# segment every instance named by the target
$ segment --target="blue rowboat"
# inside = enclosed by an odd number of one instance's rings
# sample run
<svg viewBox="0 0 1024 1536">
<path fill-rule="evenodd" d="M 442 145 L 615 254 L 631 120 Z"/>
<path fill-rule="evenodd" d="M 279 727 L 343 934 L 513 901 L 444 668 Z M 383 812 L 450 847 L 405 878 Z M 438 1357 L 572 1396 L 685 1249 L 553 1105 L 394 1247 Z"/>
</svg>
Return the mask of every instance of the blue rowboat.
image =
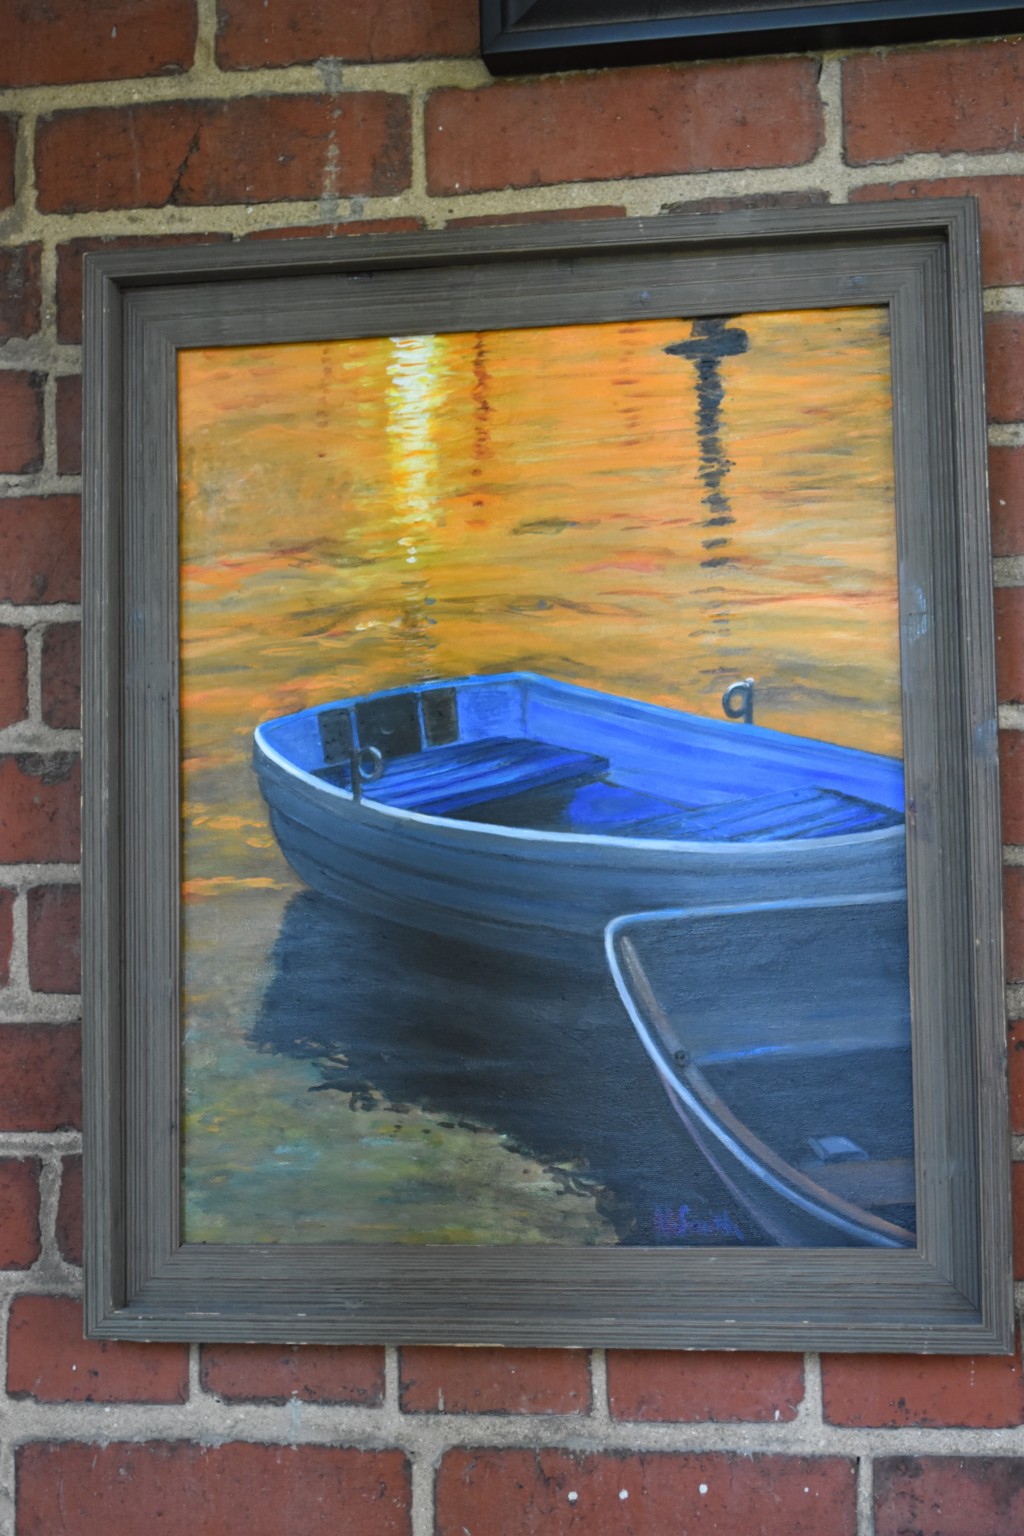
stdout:
<svg viewBox="0 0 1024 1536">
<path fill-rule="evenodd" d="M 280 849 L 297 874 L 312 888 L 369 913 L 432 932 L 528 953 L 557 953 L 569 934 L 599 940 L 614 916 L 656 906 L 690 906 L 863 892 L 905 884 L 902 764 L 897 760 L 745 724 L 716 721 L 522 672 L 431 682 L 345 699 L 268 721 L 255 731 L 254 764 Z"/>
<path fill-rule="evenodd" d="M 907 912 L 906 893 L 900 890 L 849 897 L 759 903 L 708 910 L 655 911 L 619 917 L 606 930 L 606 954 L 619 995 L 677 1113 L 698 1148 L 770 1241 L 788 1246 L 914 1246 L 915 1201 Z"/>
</svg>

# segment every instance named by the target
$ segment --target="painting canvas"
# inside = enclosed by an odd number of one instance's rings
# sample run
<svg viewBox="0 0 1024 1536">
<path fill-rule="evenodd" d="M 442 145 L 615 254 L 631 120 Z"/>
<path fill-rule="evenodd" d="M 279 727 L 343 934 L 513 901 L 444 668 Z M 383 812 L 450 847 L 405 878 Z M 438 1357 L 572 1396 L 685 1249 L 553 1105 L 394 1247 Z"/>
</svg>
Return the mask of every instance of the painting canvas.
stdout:
<svg viewBox="0 0 1024 1536">
<path fill-rule="evenodd" d="M 913 1248 L 915 1207 L 892 388 L 888 306 L 869 305 L 181 350 L 178 355 L 181 588 L 183 1239 L 189 1243 Z"/>
</svg>

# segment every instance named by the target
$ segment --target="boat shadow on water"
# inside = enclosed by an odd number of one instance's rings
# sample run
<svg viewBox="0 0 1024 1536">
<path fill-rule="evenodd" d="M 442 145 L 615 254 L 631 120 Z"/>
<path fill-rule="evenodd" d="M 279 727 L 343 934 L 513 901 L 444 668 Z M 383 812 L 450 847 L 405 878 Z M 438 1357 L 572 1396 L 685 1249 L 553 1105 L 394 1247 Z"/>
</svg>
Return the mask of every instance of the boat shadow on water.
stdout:
<svg viewBox="0 0 1024 1536">
<path fill-rule="evenodd" d="M 531 1156 L 564 1184 L 578 1180 L 594 1193 L 598 1214 L 612 1225 L 620 1244 L 731 1245 L 766 1241 L 693 1145 L 668 1101 L 615 992 L 600 939 L 567 938 L 560 959 L 525 958 L 480 945 L 441 938 L 365 915 L 309 891 L 288 902 L 274 952 L 274 971 L 251 1035 L 256 1047 L 316 1062 L 321 1079 L 313 1090 L 343 1095 L 351 1112 L 412 1105 L 449 1119 L 461 1129 L 489 1130 L 505 1138 L 511 1154 Z"/>
</svg>

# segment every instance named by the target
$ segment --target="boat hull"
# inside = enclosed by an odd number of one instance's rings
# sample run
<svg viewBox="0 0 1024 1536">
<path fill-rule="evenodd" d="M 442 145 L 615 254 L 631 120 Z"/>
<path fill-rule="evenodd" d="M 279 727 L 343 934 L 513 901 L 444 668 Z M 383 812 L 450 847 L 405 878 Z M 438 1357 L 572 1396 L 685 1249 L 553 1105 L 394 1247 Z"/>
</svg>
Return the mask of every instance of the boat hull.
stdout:
<svg viewBox="0 0 1024 1536">
<path fill-rule="evenodd" d="M 900 886 L 906 880 L 903 830 L 783 845 L 679 845 L 609 839 L 577 840 L 504 836 L 490 829 L 408 818 L 399 826 L 367 803 L 349 807 L 342 821 L 334 810 L 310 805 L 298 816 L 270 802 L 272 826 L 283 854 L 301 879 L 316 890 L 373 915 L 447 936 L 545 954 L 571 934 L 600 939 L 610 919 L 624 912 L 653 907 L 711 906 L 797 897 L 814 898 Z"/>
</svg>

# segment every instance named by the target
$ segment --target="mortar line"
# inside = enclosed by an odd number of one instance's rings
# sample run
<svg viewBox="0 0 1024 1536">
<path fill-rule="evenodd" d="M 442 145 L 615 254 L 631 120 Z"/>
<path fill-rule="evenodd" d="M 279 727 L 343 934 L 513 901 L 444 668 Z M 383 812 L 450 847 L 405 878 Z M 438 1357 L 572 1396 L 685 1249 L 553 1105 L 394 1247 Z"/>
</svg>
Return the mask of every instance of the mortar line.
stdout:
<svg viewBox="0 0 1024 1536">
<path fill-rule="evenodd" d="M 426 134 L 426 111 L 428 92 L 418 85 L 410 91 L 410 180 L 409 195 L 422 201 L 428 201 Z"/>
<path fill-rule="evenodd" d="M 0 884 L 8 888 L 21 889 L 29 889 L 40 884 L 40 872 L 45 873 L 45 884 L 75 884 L 81 881 L 81 868 L 79 864 L 66 863 L 42 864 L 12 863 L 6 865 L 0 864 Z"/>
<path fill-rule="evenodd" d="M 844 183 L 846 168 L 843 162 L 842 67 L 840 57 L 826 54 L 821 60 L 818 84 L 818 93 L 821 104 L 823 135 L 822 144 L 809 168 L 816 172 L 825 171 L 824 181 L 842 188 L 843 201 L 847 201 L 848 188 Z"/>
<path fill-rule="evenodd" d="M 43 454 L 42 473 L 48 477 L 57 477 L 57 439 L 56 416 L 57 410 L 56 397 L 57 391 L 56 378 L 52 370 L 46 370 L 43 381 Z"/>
<path fill-rule="evenodd" d="M 154 1439 L 184 1440 L 208 1446 L 239 1438 L 266 1445 L 353 1446 L 368 1449 L 399 1449 L 433 1467 L 449 1448 L 541 1451 L 554 1448 L 579 1456 L 668 1454 L 680 1456 L 722 1454 L 820 1458 L 824 1454 L 851 1459 L 906 1453 L 906 1430 L 912 1433 L 916 1455 L 1024 1457 L 1024 1428 L 1015 1425 L 1004 1429 L 924 1426 L 874 1427 L 832 1426 L 826 1441 L 819 1432 L 800 1431 L 798 1424 L 722 1423 L 623 1423 L 611 1434 L 595 1434 L 585 1421 L 539 1415 L 418 1414 L 406 1416 L 396 1432 L 378 1407 L 303 1403 L 302 1432 L 298 1434 L 291 1404 L 225 1403 L 209 1393 L 180 1403 L 98 1402 L 42 1402 L 29 1398 L 5 1401 L 0 1409 L 0 1440 L 21 1444 L 42 1438 L 65 1442 L 86 1441 L 141 1443 Z M 39 1294 L 39 1280 L 25 1271 L 25 1284 L 0 1291 L 0 1307 L 6 1309 L 18 1294 Z M 46 1281 L 46 1295 L 78 1296 L 80 1290 L 56 1275 Z"/>
<path fill-rule="evenodd" d="M 27 712 L 25 720 L 16 724 L 32 726 L 43 732 L 47 729 L 42 717 L 42 649 L 46 623 L 36 622 L 26 629 L 24 637 L 27 668 Z M 0 732 L 0 742 L 7 737 L 7 730 Z"/>
<path fill-rule="evenodd" d="M 79 476 L 51 476 L 36 475 L 23 481 L 10 476 L 0 475 L 0 498 L 11 500 L 31 499 L 53 495 L 75 494 L 81 490 L 81 480 Z"/>
<path fill-rule="evenodd" d="M 66 603 L 56 603 L 50 606 L 35 604 L 18 604 L 10 602 L 0 602 L 0 624 L 18 626 L 28 629 L 33 626 L 59 622 L 80 622 L 82 617 L 81 605 Z"/>
<path fill-rule="evenodd" d="M 12 906 L 12 936 L 8 969 L 8 981 L 0 1000 L 0 1004 L 13 994 L 19 997 L 29 990 L 27 889 L 17 889 Z"/>
<path fill-rule="evenodd" d="M 394 1413 L 396 1423 L 401 1412 L 400 1399 L 400 1379 L 399 1348 L 394 1345 L 386 1345 L 384 1352 L 384 1388 L 383 1405 Z"/>
<path fill-rule="evenodd" d="M 806 191 L 809 184 L 827 183 L 822 189 L 844 202 L 856 185 L 885 184 L 897 180 L 985 179 L 998 174 L 1020 175 L 1019 155 L 911 156 L 898 163 L 851 168 L 837 156 L 835 102 L 826 102 L 828 136 L 814 159 L 795 166 L 764 168 L 736 168 L 655 175 L 650 177 L 553 182 L 542 187 L 502 188 L 435 198 L 428 195 L 424 184 L 414 184 L 398 197 L 365 198 L 362 216 L 373 219 L 394 216 L 398 200 L 403 213 L 418 215 L 433 226 L 456 214 L 510 214 L 520 211 L 560 212 L 566 208 L 618 203 L 634 215 L 657 216 L 669 204 L 715 197 L 744 197 L 770 186 L 772 191 Z M 219 233 L 238 236 L 254 230 L 322 222 L 316 199 L 291 202 L 236 203 L 148 209 L 84 210 L 73 215 L 32 213 L 19 229 L 19 238 L 43 240 L 45 248 L 76 238 Z M 434 86 L 418 76 L 403 92 L 420 103 Z M 351 89 L 353 66 L 346 66 L 346 85 Z M 826 98 L 833 88 L 824 74 Z M 322 72 L 315 72 L 319 89 L 323 89 Z"/>
<path fill-rule="evenodd" d="M 875 1536 L 875 1528 L 873 1504 L 873 1476 L 874 1462 L 871 1456 L 858 1457 L 856 1479 L 857 1536 Z"/>
<path fill-rule="evenodd" d="M 10 1157 L 33 1157 L 43 1159 L 51 1155 L 58 1163 L 62 1157 L 81 1151 L 82 1137 L 80 1131 L 7 1131 L 0 1133 L 0 1155 Z"/>
<path fill-rule="evenodd" d="M 808 1352 L 803 1357 L 804 1395 L 797 1413 L 798 1420 L 810 1430 L 819 1434 L 825 1429 L 823 1402 L 823 1389 L 820 1353 Z"/>
<path fill-rule="evenodd" d="M 9 1421 L 14 1415 L 16 1408 L 5 1395 L 0 1395 L 0 1531 L 5 1536 L 13 1536 L 14 1531 L 16 1488 L 16 1449 L 14 1440 L 7 1431 Z M 0 1382 L 7 1383 L 7 1344 L 10 1303 L 8 1298 L 0 1295 Z"/>
<path fill-rule="evenodd" d="M 436 1478 L 440 1456 L 432 1457 L 407 1451 L 411 1472 L 410 1519 L 412 1536 L 433 1536 L 434 1530 L 435 1496 Z"/>
<path fill-rule="evenodd" d="M 44 756 L 80 754 L 82 745 L 81 732 L 76 729 L 65 729 L 48 726 L 40 720 L 29 718 L 0 730 L 0 753 L 11 755 Z M 35 707 L 40 708 L 38 695 L 35 701 Z M 33 632 L 29 630 L 25 641 Z M 35 683 L 38 688 L 38 675 Z"/>
<path fill-rule="evenodd" d="M 77 994 L 56 994 L 34 992 L 28 988 L 18 989 L 9 984 L 0 994 L 0 1025 L 63 1025 L 81 1022 L 81 997 Z M 15 902 L 15 913 L 19 909 Z"/>
<path fill-rule="evenodd" d="M 204 81 L 208 78 L 215 79 L 220 76 L 221 72 L 216 62 L 217 11 L 216 0 L 196 0 L 197 33 L 192 66 L 188 77 Z"/>
<path fill-rule="evenodd" d="M 992 572 L 993 584 L 997 587 L 1016 587 L 1024 585 L 1024 555 L 1013 555 L 1015 556 L 997 557 L 992 560 Z"/>
<path fill-rule="evenodd" d="M 589 1417 L 596 1428 L 610 1430 L 613 1424 L 608 1393 L 607 1353 L 605 1349 L 595 1348 L 590 1351 L 591 1408 Z"/>
<path fill-rule="evenodd" d="M 172 102 L 221 102 L 250 97 L 318 95 L 321 87 L 322 64 L 340 62 L 327 54 L 309 62 L 233 69 L 220 67 L 215 60 L 215 19 L 211 30 L 206 19 L 215 11 L 209 0 L 198 0 L 199 23 L 194 61 L 188 70 L 177 74 L 132 76 L 124 79 L 85 81 L 60 84 L 7 87 L 0 90 L 0 112 L 44 116 L 56 113 L 137 107 Z M 479 57 L 452 55 L 445 57 L 378 61 L 344 61 L 348 92 L 406 94 L 414 80 L 424 80 L 429 88 L 478 88 L 494 82 Z"/>
<path fill-rule="evenodd" d="M 985 288 L 983 295 L 983 307 L 986 314 L 1008 313 L 1012 314 L 1024 312 L 1024 286 L 1017 284 L 991 285 Z"/>
<path fill-rule="evenodd" d="M 188 1402 L 190 1406 L 203 1400 L 206 1395 L 202 1386 L 200 1357 L 202 1345 L 194 1341 L 189 1344 L 188 1377 Z"/>
<path fill-rule="evenodd" d="M 54 377 L 81 372 L 81 350 L 79 346 L 58 342 L 40 330 L 29 337 L 14 337 L 0 343 L 0 369 L 15 371 L 28 370 L 51 373 Z M 36 471 L 34 477 L 41 475 L 43 471 Z"/>
</svg>

